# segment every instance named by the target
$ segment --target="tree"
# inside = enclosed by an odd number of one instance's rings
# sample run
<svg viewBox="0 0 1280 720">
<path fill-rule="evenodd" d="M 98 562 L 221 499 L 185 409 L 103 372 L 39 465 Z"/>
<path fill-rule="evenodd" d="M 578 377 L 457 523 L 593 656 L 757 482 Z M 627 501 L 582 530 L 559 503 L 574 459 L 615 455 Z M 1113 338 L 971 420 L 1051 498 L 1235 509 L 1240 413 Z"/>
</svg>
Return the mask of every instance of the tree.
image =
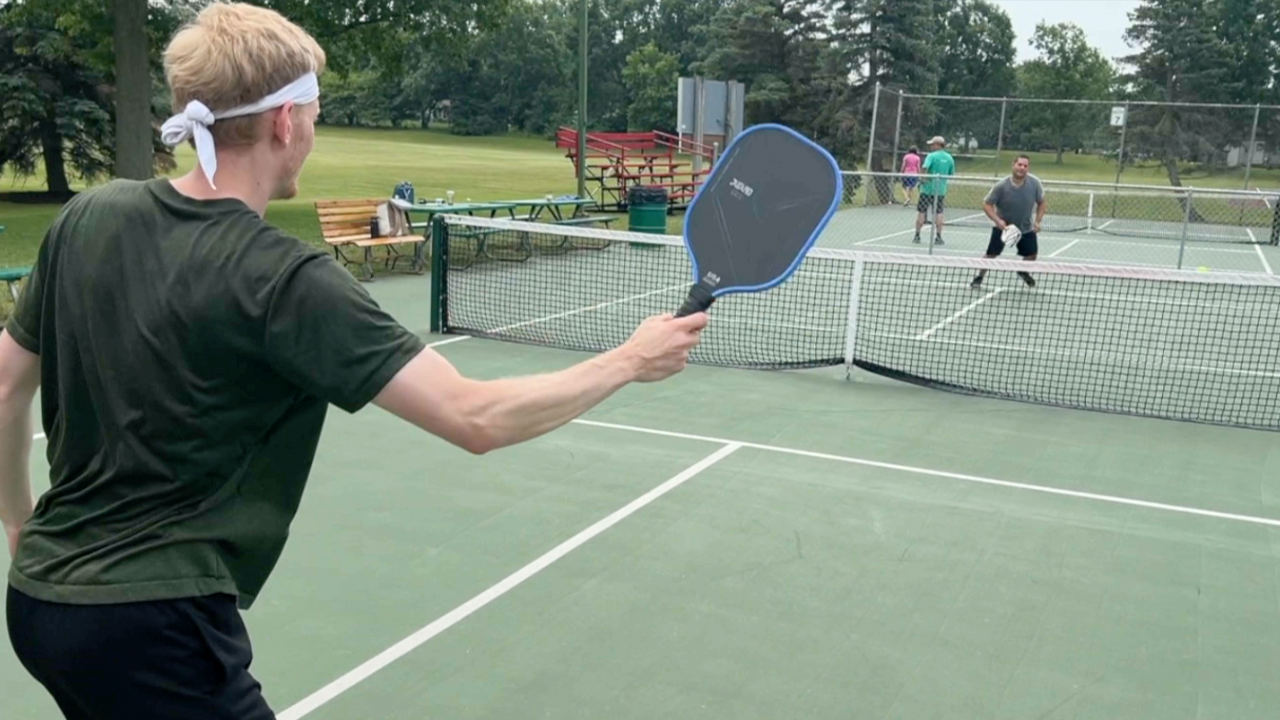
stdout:
<svg viewBox="0 0 1280 720">
<path fill-rule="evenodd" d="M 40 162 L 44 164 L 48 192 L 63 198 L 71 193 L 66 163 L 88 181 L 108 175 L 112 166 L 112 134 L 111 107 L 107 98 L 105 77 L 90 64 L 89 55 L 94 45 L 91 37 L 79 32 L 74 17 L 59 16 L 48 3 L 0 6 L 0 172 L 7 167 L 22 175 L 34 175 Z"/>
<path fill-rule="evenodd" d="M 1130 14 L 1131 22 L 1125 38 L 1142 50 L 1125 60 L 1134 68 L 1125 79 L 1132 99 L 1159 101 L 1163 103 L 1231 103 L 1241 96 L 1241 80 L 1233 76 L 1231 50 L 1220 33 L 1220 17 L 1210 0 L 1145 0 Z M 1163 165 L 1173 186 L 1181 186 L 1179 163 L 1210 160 L 1240 133 L 1238 129 L 1223 121 L 1223 111 L 1182 105 L 1165 104 L 1154 106 L 1133 106 L 1129 118 L 1128 135 L 1133 152 L 1148 153 Z"/>
<path fill-rule="evenodd" d="M 1039 23 L 1029 43 L 1040 52 L 1040 57 L 1025 63 L 1018 68 L 1019 94 L 1025 98 L 1100 100 L 1110 98 L 1115 75 L 1113 66 L 1097 49 L 1090 46 L 1082 29 L 1072 23 L 1045 24 Z M 1011 121 L 1020 131 L 1024 141 L 1036 145 L 1049 145 L 1056 149 L 1056 163 L 1061 164 L 1065 149 L 1079 147 L 1092 136 L 1105 109 L 1095 105 L 1024 103 L 1018 105 Z"/>
<path fill-rule="evenodd" d="M 838 127 L 851 127 L 856 118 L 868 128 L 874 108 L 876 83 L 887 89 L 924 94 L 937 93 L 939 70 L 937 41 L 939 28 L 933 0 L 829 0 L 828 7 L 833 34 L 833 50 L 838 74 L 854 78 L 853 84 L 845 87 L 835 118 Z M 879 149 L 892 147 L 896 123 L 878 118 L 874 146 Z M 904 109 L 904 126 L 922 124 L 921 115 L 930 109 L 925 106 Z M 891 169 L 886 161 L 889 153 L 878 152 L 868 159 L 868 170 L 882 172 Z M 881 194 L 889 192 L 887 183 L 882 183 Z"/>
<path fill-rule="evenodd" d="M 940 16 L 939 36 L 935 44 L 942 49 L 938 58 L 938 93 L 945 96 L 1001 98 L 1016 94 L 1015 36 L 1010 18 L 1001 8 L 986 0 L 935 0 L 935 7 Z M 955 141 L 957 145 L 976 142 L 979 148 L 997 148 L 1001 140 L 1001 107 L 985 100 L 904 99 L 903 111 L 904 131 L 898 143 L 900 148 L 913 142 L 918 143 L 937 133 Z"/>
<path fill-rule="evenodd" d="M 623 37 L 632 49 L 628 55 L 644 45 L 654 44 L 660 52 L 676 55 L 679 74 L 688 74 L 694 63 L 704 59 L 707 53 L 710 31 L 717 13 L 732 4 L 732 0 L 663 0 L 659 3 L 652 0 L 615 0 L 619 6 L 623 27 Z"/>
<path fill-rule="evenodd" d="M 348 61 L 374 59 L 394 77 L 404 70 L 407 46 L 401 39 L 406 35 L 417 37 L 420 42 L 445 52 L 457 52 L 475 32 L 499 26 L 514 5 L 524 3 L 519 0 L 336 0 L 250 0 L 255 4 L 275 10 L 309 31 L 328 52 L 332 52 L 336 70 L 344 70 Z"/>
<path fill-rule="evenodd" d="M 678 98 L 677 85 L 679 74 L 679 60 L 675 54 L 661 52 L 655 44 L 649 43 L 630 55 L 623 73 L 623 79 L 629 94 L 632 99 L 627 112 L 629 129 L 637 131 L 661 130 L 671 132 L 675 130 Z"/>
<path fill-rule="evenodd" d="M 1280 3 L 1275 0 L 1219 0 L 1214 7 L 1218 18 L 1217 23 L 1230 60 L 1227 66 L 1229 85 L 1239 89 L 1238 102 L 1273 104 L 1280 98 L 1280 88 L 1275 80 L 1280 69 Z"/>
<path fill-rule="evenodd" d="M 947 7 L 942 17 L 941 30 L 938 44 L 945 49 L 939 59 L 938 92 L 943 95 L 990 97 L 1005 97 L 1015 93 L 1017 80 L 1014 68 L 1016 63 L 1015 35 L 1010 18 L 1005 11 L 988 0 L 938 0 Z"/>
<path fill-rule="evenodd" d="M 112 0 L 114 27 L 115 73 L 115 176 L 136 179 L 149 179 L 153 173 L 152 79 L 149 64 L 149 44 L 146 30 L 147 0 Z"/>
<path fill-rule="evenodd" d="M 777 122 L 788 125 L 824 143 L 839 156 L 842 152 L 823 117 L 824 106 L 831 107 L 830 81 L 823 71 L 823 57 L 826 40 L 822 34 L 822 17 L 815 3 L 791 0 L 739 0 L 722 8 L 709 28 L 709 52 L 706 58 L 693 66 L 692 72 L 717 79 L 739 81 L 745 86 L 744 110 L 751 123 Z"/>
<path fill-rule="evenodd" d="M 1229 84 L 1240 89 L 1235 102 L 1250 104 L 1280 104 L 1280 84 L 1276 81 L 1280 72 L 1280 3 L 1275 0 L 1222 0 L 1217 5 L 1222 36 L 1231 59 L 1227 66 Z M 1256 140 L 1273 149 L 1280 145 L 1280 114 L 1273 110 L 1263 110 L 1257 113 L 1258 121 Z M 1239 113 L 1230 113 L 1239 128 L 1238 140 L 1228 140 L 1230 146 L 1243 146 L 1251 136 L 1253 112 L 1246 111 L 1248 126 L 1238 121 L 1246 119 Z"/>
</svg>

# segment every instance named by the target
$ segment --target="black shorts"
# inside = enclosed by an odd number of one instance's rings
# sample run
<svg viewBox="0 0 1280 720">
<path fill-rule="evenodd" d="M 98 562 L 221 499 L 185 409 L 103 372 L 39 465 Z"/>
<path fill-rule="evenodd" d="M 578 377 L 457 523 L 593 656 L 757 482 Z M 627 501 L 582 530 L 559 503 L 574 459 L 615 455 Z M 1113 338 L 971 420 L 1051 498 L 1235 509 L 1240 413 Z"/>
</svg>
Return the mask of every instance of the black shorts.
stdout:
<svg viewBox="0 0 1280 720">
<path fill-rule="evenodd" d="M 933 204 L 935 196 L 930 194 L 926 194 L 922 192 L 919 198 L 917 206 L 918 212 L 927 214 L 934 211 Z M 936 213 L 945 213 L 945 196 L 937 196 L 937 202 Z"/>
<path fill-rule="evenodd" d="M 188 718 L 239 720 L 271 720 L 275 717 L 261 693 L 259 683 L 248 673 L 253 653 L 233 596 L 221 595 L 176 600 L 105 605 L 70 605 L 36 600 L 10 587 L 7 596 L 7 621 L 13 649 L 28 672 L 46 688 L 68 720 L 151 720 Z"/>
<path fill-rule="evenodd" d="M 1022 234 L 1016 248 L 1017 254 L 1022 257 L 1038 254 L 1038 246 L 1037 235 L 1033 230 Z M 992 256 L 998 256 L 1002 254 L 1005 248 L 1002 238 L 1002 230 L 993 226 L 986 254 Z"/>
</svg>

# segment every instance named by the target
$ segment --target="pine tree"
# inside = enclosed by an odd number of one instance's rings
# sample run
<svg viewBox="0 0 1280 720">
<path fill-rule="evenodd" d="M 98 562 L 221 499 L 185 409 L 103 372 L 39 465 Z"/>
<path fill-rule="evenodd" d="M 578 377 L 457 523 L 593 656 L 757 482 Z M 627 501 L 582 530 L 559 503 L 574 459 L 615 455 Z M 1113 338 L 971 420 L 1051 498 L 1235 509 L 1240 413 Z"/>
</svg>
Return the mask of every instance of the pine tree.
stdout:
<svg viewBox="0 0 1280 720">
<path fill-rule="evenodd" d="M 1239 99 L 1242 81 L 1233 77 L 1231 52 L 1220 25 L 1217 4 L 1208 0 L 1145 0 L 1131 14 L 1131 24 L 1126 34 L 1128 41 L 1143 49 L 1126 60 L 1135 68 L 1127 78 L 1133 98 L 1171 103 L 1233 103 Z M 1224 122 L 1225 110 L 1171 105 L 1133 106 L 1128 122 L 1129 152 L 1144 152 L 1159 160 L 1165 167 L 1172 185 L 1181 186 L 1179 162 L 1212 162 L 1230 142 L 1238 142 L 1239 124 Z"/>
<path fill-rule="evenodd" d="M 847 127 L 856 116 L 868 129 L 861 133 L 864 143 L 869 137 L 877 84 L 883 89 L 929 94 L 937 93 L 939 76 L 939 34 L 941 27 L 933 0 L 828 0 L 827 9 L 832 27 L 833 45 L 838 71 L 855 79 L 840 101 L 836 117 L 838 124 Z M 877 149 L 891 147 L 896 123 L 883 113 L 876 123 L 874 145 Z M 936 111 L 930 104 L 921 103 L 904 110 L 903 125 L 923 124 L 918 116 Z M 890 153 L 876 151 L 866 164 L 869 170 L 877 172 L 892 171 Z M 879 192 L 887 202 L 890 191 L 889 183 L 880 183 Z M 881 94 L 881 106 L 884 110 L 887 95 Z"/>
</svg>

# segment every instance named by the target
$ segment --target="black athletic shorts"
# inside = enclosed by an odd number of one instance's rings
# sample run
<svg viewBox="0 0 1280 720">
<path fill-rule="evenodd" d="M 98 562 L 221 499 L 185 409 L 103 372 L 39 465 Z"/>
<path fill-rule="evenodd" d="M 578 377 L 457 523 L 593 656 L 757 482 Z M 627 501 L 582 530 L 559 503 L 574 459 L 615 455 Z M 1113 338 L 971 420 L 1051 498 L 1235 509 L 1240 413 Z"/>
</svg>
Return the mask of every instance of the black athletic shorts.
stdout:
<svg viewBox="0 0 1280 720">
<path fill-rule="evenodd" d="M 271 720 L 275 717 L 261 693 L 259 683 L 248 673 L 253 653 L 233 596 L 221 595 L 176 600 L 108 605 L 69 605 L 36 600 L 10 587 L 7 596 L 7 623 L 13 649 L 28 672 L 48 690 L 68 720 Z"/>
<path fill-rule="evenodd" d="M 922 193 L 919 197 L 917 208 L 918 212 L 927 214 L 934 211 L 933 206 L 935 195 L 927 194 Z M 936 196 L 937 204 L 936 213 L 945 213 L 945 196 Z"/>
<path fill-rule="evenodd" d="M 1038 253 L 1038 244 L 1036 232 L 1032 231 L 1023 233 L 1017 244 L 1016 251 L 1019 256 L 1024 257 Z M 1002 230 L 993 226 L 986 255 L 998 256 L 1004 252 L 1004 244 L 1002 238 Z"/>
</svg>

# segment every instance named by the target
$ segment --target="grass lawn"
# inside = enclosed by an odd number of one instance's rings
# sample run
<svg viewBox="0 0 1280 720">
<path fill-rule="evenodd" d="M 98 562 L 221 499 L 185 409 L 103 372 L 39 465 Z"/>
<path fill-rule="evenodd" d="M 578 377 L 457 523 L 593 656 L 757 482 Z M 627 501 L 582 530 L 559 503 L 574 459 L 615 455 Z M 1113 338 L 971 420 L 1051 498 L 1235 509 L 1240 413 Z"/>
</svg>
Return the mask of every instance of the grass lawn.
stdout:
<svg viewBox="0 0 1280 720">
<path fill-rule="evenodd" d="M 447 190 L 454 190 L 458 199 L 484 200 L 536 197 L 547 193 L 571 193 L 577 189 L 572 165 L 549 139 L 522 136 L 468 138 L 451 135 L 444 129 L 377 129 L 324 126 L 319 128 L 316 147 L 302 173 L 299 198 L 270 205 L 267 220 L 309 242 L 322 244 L 312 202 L 322 198 L 387 197 L 397 182 L 407 180 L 413 183 L 419 197 L 443 197 Z M 7 226 L 7 232 L 0 234 L 0 266 L 29 265 L 34 260 L 40 240 L 59 207 L 54 205 L 0 203 L 0 225 Z M 1065 155 L 1063 165 L 1055 164 L 1053 153 L 1033 153 L 1033 172 L 1048 179 L 1110 182 L 1114 180 L 1114 166 L 1090 155 Z M 1243 169 L 1213 174 L 1189 169 L 1183 175 L 1184 184 L 1238 189 L 1243 186 Z M 1168 185 L 1164 170 L 1156 164 L 1126 169 L 1122 183 Z M 1007 172 L 1007 167 L 998 167 L 994 160 L 959 163 L 959 174 L 992 175 Z M 0 190 L 41 189 L 43 178 L 0 177 Z M 1254 170 L 1250 186 L 1280 187 L 1280 171 Z M 187 172 L 194 163 L 194 151 L 184 145 L 178 150 L 178 175 Z M 681 214 L 670 217 L 668 231 L 679 234 L 682 222 Z M 1012 162 L 1014 151 L 1003 152 L 999 166 Z"/>
<path fill-rule="evenodd" d="M 576 181 L 572 165 L 549 139 L 516 137 L 460 138 L 441 130 L 407 130 L 319 127 L 316 145 L 300 179 L 300 197 L 270 205 L 266 220 L 305 240 L 320 244 L 320 233 L 312 202 L 323 198 L 389 197 L 395 184 L 404 180 L 412 182 L 419 197 L 442 197 L 447 190 L 455 190 L 457 199 L 496 200 L 576 192 Z M 0 203 L 0 225 L 7 225 L 8 231 L 0 235 L 0 266 L 31 264 L 44 234 L 59 206 Z M 42 178 L 17 179 L 7 175 L 0 179 L 0 190 L 41 189 Z M 194 151 L 184 145 L 178 149 L 176 176 L 187 172 L 195 163 Z"/>
</svg>

